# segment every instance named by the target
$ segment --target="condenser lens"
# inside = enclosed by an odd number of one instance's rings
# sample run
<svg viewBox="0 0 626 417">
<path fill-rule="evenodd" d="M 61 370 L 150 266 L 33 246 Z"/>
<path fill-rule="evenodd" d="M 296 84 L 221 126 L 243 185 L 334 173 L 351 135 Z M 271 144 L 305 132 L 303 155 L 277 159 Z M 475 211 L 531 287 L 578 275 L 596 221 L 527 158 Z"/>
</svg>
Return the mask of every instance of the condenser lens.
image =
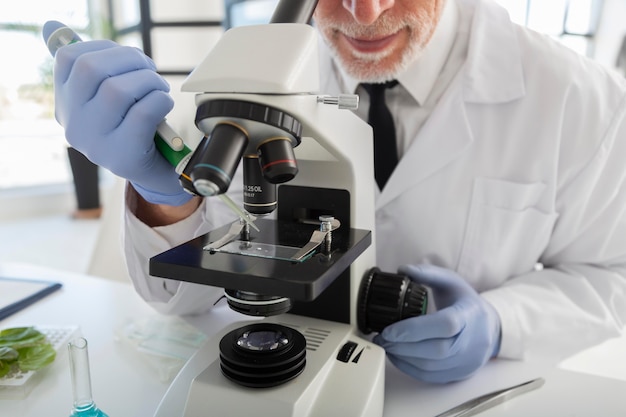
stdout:
<svg viewBox="0 0 626 417">
<path fill-rule="evenodd" d="M 281 348 L 289 344 L 289 340 L 284 333 L 274 330 L 253 330 L 243 333 L 236 341 L 238 347 L 246 350 L 258 352 L 271 352 Z"/>
<path fill-rule="evenodd" d="M 249 325 L 235 329 L 223 336 L 219 343 L 220 357 L 220 367 L 224 376 L 232 381 L 244 386 L 254 388 L 263 388 L 277 386 L 293 379 L 302 373 L 306 364 L 306 339 L 300 332 L 286 326 L 273 323 L 261 323 Z"/>
</svg>

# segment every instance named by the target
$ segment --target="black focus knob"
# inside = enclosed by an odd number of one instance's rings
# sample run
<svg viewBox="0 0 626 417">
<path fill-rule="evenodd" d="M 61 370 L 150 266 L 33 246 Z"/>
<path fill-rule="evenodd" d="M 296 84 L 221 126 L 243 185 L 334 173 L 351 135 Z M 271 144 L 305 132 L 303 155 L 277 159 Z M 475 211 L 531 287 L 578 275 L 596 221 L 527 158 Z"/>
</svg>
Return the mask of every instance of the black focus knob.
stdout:
<svg viewBox="0 0 626 417">
<path fill-rule="evenodd" d="M 388 325 L 407 318 L 426 314 L 427 304 L 427 291 L 425 287 L 410 280 L 407 276 L 403 275 L 382 272 L 377 268 L 372 268 L 366 274 L 361 284 L 358 303 L 359 302 L 357 319 L 359 330 L 365 334 L 382 331 Z"/>
</svg>

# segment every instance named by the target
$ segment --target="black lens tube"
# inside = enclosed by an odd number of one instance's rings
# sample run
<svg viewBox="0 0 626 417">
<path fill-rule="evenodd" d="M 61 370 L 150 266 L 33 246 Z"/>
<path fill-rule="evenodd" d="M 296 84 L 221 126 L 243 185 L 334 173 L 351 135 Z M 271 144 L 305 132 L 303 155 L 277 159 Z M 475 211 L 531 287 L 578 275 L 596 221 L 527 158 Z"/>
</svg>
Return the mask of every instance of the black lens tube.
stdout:
<svg viewBox="0 0 626 417">
<path fill-rule="evenodd" d="M 261 171 L 258 154 L 250 154 L 243 157 L 243 172 L 244 180 L 243 205 L 245 210 L 250 213 L 256 215 L 266 215 L 272 213 L 277 207 L 277 186 L 266 180 Z"/>
<path fill-rule="evenodd" d="M 293 147 L 291 140 L 285 137 L 278 137 L 263 141 L 257 148 L 259 154 L 261 171 L 263 175 L 269 183 L 278 184 L 288 182 L 296 176 L 298 169 Z"/>
<path fill-rule="evenodd" d="M 401 320 L 426 314 L 427 306 L 427 291 L 425 287 L 410 280 L 407 276 L 382 272 L 377 268 L 372 268 L 366 274 L 361 283 L 358 302 L 357 323 L 360 331 L 365 334 L 382 331 L 387 326 Z"/>
<path fill-rule="evenodd" d="M 225 193 L 228 189 L 248 142 L 248 136 L 242 128 L 230 123 L 222 123 L 215 126 L 210 136 L 203 139 L 194 152 L 190 160 L 190 177 L 197 193 L 203 196 L 211 196 Z"/>
</svg>

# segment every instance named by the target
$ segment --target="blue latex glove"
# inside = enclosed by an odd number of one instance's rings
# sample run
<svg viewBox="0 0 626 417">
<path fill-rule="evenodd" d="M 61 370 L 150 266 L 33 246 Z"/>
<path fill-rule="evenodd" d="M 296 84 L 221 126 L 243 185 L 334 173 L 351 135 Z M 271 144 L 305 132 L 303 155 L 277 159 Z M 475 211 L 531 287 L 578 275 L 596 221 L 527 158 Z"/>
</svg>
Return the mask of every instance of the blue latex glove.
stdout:
<svg viewBox="0 0 626 417">
<path fill-rule="evenodd" d="M 428 382 L 445 383 L 466 378 L 482 367 L 490 359 L 498 354 L 500 342 L 500 319 L 494 308 L 487 302 L 461 277 L 453 271 L 432 265 L 402 266 L 398 273 L 407 275 L 414 281 L 431 288 L 433 298 L 438 310 L 434 313 L 403 320 L 388 326 L 373 340 L 385 349 L 390 360 L 401 370 L 417 379 Z"/>
<path fill-rule="evenodd" d="M 174 168 L 159 154 L 154 143 L 154 136 L 157 126 L 173 107 L 173 101 L 169 94 L 169 85 L 156 71 L 155 63 L 137 48 L 121 46 L 111 41 L 103 40 L 69 44 L 56 51 L 54 73 L 56 119 L 65 129 L 66 138 L 71 145 L 85 155 L 93 162 L 128 180 L 144 199 L 155 204 L 180 205 L 192 198 L 181 186 Z"/>
</svg>

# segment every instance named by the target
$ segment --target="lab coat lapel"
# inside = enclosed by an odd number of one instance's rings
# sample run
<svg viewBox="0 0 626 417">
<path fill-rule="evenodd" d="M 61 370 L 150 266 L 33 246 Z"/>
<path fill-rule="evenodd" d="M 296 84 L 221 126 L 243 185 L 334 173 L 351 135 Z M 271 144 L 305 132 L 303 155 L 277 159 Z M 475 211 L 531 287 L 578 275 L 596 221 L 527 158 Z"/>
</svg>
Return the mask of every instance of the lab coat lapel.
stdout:
<svg viewBox="0 0 626 417">
<path fill-rule="evenodd" d="M 474 139 L 472 124 L 467 112 L 468 106 L 475 104 L 487 105 L 512 101 L 524 95 L 523 71 L 521 56 L 515 34 L 515 30 L 505 10 L 495 3 L 459 1 L 461 13 L 472 13 L 470 2 L 476 4 L 472 19 L 468 59 L 455 78 L 414 141 L 400 161 L 383 191 L 377 196 L 376 209 L 386 205 L 415 185 L 443 168 L 461 155 L 471 144 Z"/>
<path fill-rule="evenodd" d="M 517 39 L 516 26 L 511 22 L 506 10 L 494 2 L 490 1 L 459 0 L 461 10 L 465 10 L 470 3 L 477 3 L 472 24 L 468 56 L 464 70 L 466 74 L 464 78 L 464 100 L 468 103 L 475 103 L 492 104 L 509 102 L 524 96 L 525 90 L 522 56 Z"/>
<path fill-rule="evenodd" d="M 471 128 L 468 122 L 462 95 L 462 89 L 452 87 L 442 99 L 422 128 L 419 134 L 398 164 L 386 186 L 380 194 L 376 203 L 377 208 L 384 206 L 407 190 L 442 168 L 461 154 L 473 140 Z"/>
</svg>

